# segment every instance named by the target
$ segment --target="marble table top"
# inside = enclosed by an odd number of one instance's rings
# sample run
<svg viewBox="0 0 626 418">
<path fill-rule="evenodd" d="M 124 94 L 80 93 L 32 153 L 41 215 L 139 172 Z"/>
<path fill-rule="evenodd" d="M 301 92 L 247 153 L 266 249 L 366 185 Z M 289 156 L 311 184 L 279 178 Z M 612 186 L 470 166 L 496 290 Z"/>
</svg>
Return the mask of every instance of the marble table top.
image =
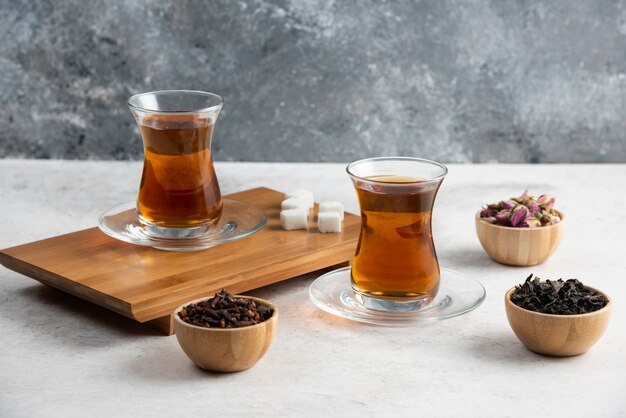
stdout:
<svg viewBox="0 0 626 418">
<path fill-rule="evenodd" d="M 487 299 L 478 309 L 460 317 L 412 328 L 389 329 L 344 321 L 318 310 L 308 299 L 307 287 L 317 275 L 313 273 L 249 293 L 275 302 L 282 312 L 277 337 L 268 354 L 251 370 L 233 374 L 210 374 L 195 367 L 181 351 L 174 336 L 160 336 L 139 324 L 0 267 L 0 417 L 77 416 L 103 417 L 120 416 L 360 416 L 555 416 L 626 416 L 626 293 L 624 268 L 626 256 L 624 210 L 626 206 L 626 165 L 452 165 L 435 204 L 433 234 L 442 265 L 478 278 L 487 290 Z M 135 198 L 142 167 L 138 162 L 54 161 L 0 160 L 0 249 L 96 225 L 99 214 L 108 208 Z M 502 302 L 505 291 L 526 278 L 532 272 L 546 278 L 577 278 L 610 294 L 614 301 L 613 318 L 603 338 L 587 354 L 569 358 L 549 358 L 525 350 L 509 327 Z M 543 265 L 530 268 L 510 268 L 491 261 L 481 249 L 474 230 L 473 216 L 482 203 L 521 193 L 527 186 L 533 194 L 548 193 L 557 195 L 557 206 L 568 215 L 567 235 L 556 254 Z M 343 164 L 216 163 L 221 186 L 225 194 L 261 185 L 285 191 L 304 187 L 315 192 L 317 200 L 340 200 L 350 212 L 358 212 L 358 204 Z"/>
</svg>

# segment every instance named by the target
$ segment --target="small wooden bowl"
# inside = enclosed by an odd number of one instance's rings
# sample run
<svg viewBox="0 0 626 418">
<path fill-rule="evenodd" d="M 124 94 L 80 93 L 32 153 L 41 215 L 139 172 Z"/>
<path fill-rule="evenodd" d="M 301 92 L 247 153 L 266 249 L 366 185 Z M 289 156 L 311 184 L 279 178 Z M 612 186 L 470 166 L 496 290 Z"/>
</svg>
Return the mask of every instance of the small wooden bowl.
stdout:
<svg viewBox="0 0 626 418">
<path fill-rule="evenodd" d="M 492 259 L 502 264 L 514 266 L 531 266 L 543 263 L 554 253 L 561 241 L 564 234 L 565 224 L 563 213 L 557 211 L 562 221 L 554 225 L 532 228 L 515 228 L 491 224 L 481 219 L 479 211 L 476 215 L 475 222 L 477 234 L 482 247 Z"/>
<path fill-rule="evenodd" d="M 238 297 L 245 297 L 256 301 L 261 304 L 272 307 L 274 311 L 272 317 L 265 321 L 251 326 L 236 328 L 210 328 L 191 325 L 181 320 L 178 313 L 184 306 L 208 299 L 207 297 L 188 302 L 178 307 L 174 313 L 174 330 L 179 343 L 186 355 L 199 367 L 206 370 L 221 372 L 233 372 L 240 371 L 250 368 L 262 358 L 269 348 L 273 341 L 278 323 L 278 309 L 268 301 L 258 298 L 236 295 Z"/>
<path fill-rule="evenodd" d="M 583 354 L 597 342 L 606 330 L 611 315 L 612 303 L 606 294 L 600 292 L 607 298 L 608 302 L 604 308 L 591 313 L 576 315 L 557 315 L 540 313 L 524 309 L 514 304 L 510 299 L 511 294 L 515 291 L 515 286 L 505 294 L 505 307 L 508 320 L 511 327 L 518 338 L 529 349 L 537 353 L 552 356 L 573 356 Z M 587 289 L 598 290 L 588 286 Z"/>
</svg>

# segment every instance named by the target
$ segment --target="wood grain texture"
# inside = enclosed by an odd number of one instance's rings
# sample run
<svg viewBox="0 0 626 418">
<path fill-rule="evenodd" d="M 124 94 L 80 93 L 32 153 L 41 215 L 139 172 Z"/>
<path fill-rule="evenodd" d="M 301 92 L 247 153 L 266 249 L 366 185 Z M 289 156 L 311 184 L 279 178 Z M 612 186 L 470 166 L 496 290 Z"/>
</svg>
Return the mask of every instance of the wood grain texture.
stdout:
<svg viewBox="0 0 626 418">
<path fill-rule="evenodd" d="M 609 302 L 605 307 L 592 313 L 576 315 L 560 315 L 544 314 L 524 309 L 512 303 L 510 297 L 516 288 L 510 289 L 505 295 L 505 307 L 508 320 L 515 334 L 527 348 L 540 354 L 555 356 L 573 356 L 583 354 L 597 342 L 606 330 L 611 316 L 612 303 L 609 297 L 596 289 L 587 287 L 603 294 Z"/>
<path fill-rule="evenodd" d="M 555 225 L 535 228 L 517 228 L 507 227 L 491 224 L 481 219 L 479 211 L 475 219 L 476 230 L 480 243 L 489 256 L 494 260 L 502 264 L 516 266 L 531 266 L 543 263 L 556 251 L 564 235 L 565 225 L 563 214 L 559 212 L 562 221 Z"/>
<path fill-rule="evenodd" d="M 255 325 L 246 327 L 225 329 L 200 327 L 186 323 L 179 318 L 178 312 L 183 306 L 177 308 L 173 316 L 175 332 L 178 341 L 185 354 L 199 367 L 207 370 L 221 372 L 235 372 L 248 369 L 258 362 L 266 353 L 273 341 L 276 332 L 278 321 L 278 309 L 268 301 L 257 298 L 251 298 L 264 305 L 271 306 L 274 310 L 272 317 L 265 321 Z M 189 302 L 197 304 L 203 298 Z"/>
<path fill-rule="evenodd" d="M 180 303 L 210 295 L 224 287 L 234 294 L 247 291 L 351 260 L 354 255 L 360 227 L 360 217 L 346 212 L 343 232 L 338 234 L 318 234 L 314 216 L 310 216 L 310 230 L 283 231 L 279 223 L 280 202 L 285 194 L 266 188 L 257 188 L 226 196 L 255 206 L 265 212 L 269 221 L 262 230 L 249 237 L 197 252 L 170 252 L 129 244 L 116 240 L 93 228 L 14 247 L 0 251 L 0 263 L 12 270 L 143 323 L 150 321 L 153 327 L 172 333 L 171 321 L 167 318 Z"/>
</svg>

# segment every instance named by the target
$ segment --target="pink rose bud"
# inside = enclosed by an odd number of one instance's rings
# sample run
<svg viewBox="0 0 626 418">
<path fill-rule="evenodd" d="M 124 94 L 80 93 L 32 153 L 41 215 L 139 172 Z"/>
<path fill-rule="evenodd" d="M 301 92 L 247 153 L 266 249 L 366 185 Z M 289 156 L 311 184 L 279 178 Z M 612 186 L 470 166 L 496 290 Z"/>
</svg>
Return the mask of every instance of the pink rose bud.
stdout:
<svg viewBox="0 0 626 418">
<path fill-rule="evenodd" d="M 486 218 L 491 217 L 494 215 L 494 211 L 493 211 L 489 209 L 483 209 L 480 213 L 480 217 L 482 218 Z"/>
<path fill-rule="evenodd" d="M 511 225 L 510 216 L 510 211 L 506 210 L 504 210 L 496 214 L 495 219 L 496 219 L 496 223 L 503 226 L 509 226 Z"/>
<path fill-rule="evenodd" d="M 510 201 L 502 201 L 501 204 L 502 208 L 506 209 L 510 209 L 515 207 L 515 203 Z"/>
<path fill-rule="evenodd" d="M 529 213 L 527 208 L 523 206 L 517 206 L 513 211 L 510 219 L 511 223 L 511 225 L 515 227 L 518 226 L 528 217 Z"/>
<path fill-rule="evenodd" d="M 548 225 L 552 225 L 558 223 L 560 219 L 557 212 L 552 209 L 554 205 L 555 201 L 554 197 L 545 194 L 536 199 L 525 190 L 521 196 L 512 198 L 488 205 L 481 210 L 480 217 L 487 222 L 505 226 L 532 228 Z"/>
<path fill-rule="evenodd" d="M 545 210 L 549 210 L 553 207 L 555 202 L 555 198 L 551 196 L 547 195 L 541 195 L 537 201 Z"/>
<path fill-rule="evenodd" d="M 539 227 L 541 226 L 541 224 L 540 220 L 534 217 L 530 217 L 526 219 L 525 222 L 530 228 Z"/>
</svg>

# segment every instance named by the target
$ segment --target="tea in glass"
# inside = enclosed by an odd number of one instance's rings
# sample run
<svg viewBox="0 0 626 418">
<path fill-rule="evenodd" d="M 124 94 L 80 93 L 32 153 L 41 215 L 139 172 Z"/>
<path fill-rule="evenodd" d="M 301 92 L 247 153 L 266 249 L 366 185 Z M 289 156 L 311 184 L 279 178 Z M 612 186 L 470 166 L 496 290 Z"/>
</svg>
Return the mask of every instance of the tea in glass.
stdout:
<svg viewBox="0 0 626 418">
<path fill-rule="evenodd" d="M 348 167 L 358 197 L 361 213 L 361 231 L 351 269 L 351 277 L 354 290 L 364 296 L 401 302 L 419 301 L 423 304 L 430 302 L 436 295 L 439 287 L 440 271 L 436 252 L 432 237 L 432 211 L 436 195 L 447 169 L 440 164 L 416 158 L 388 157 L 357 161 Z"/>
<path fill-rule="evenodd" d="M 222 199 L 212 159 L 210 145 L 213 128 L 212 120 L 191 115 L 151 115 L 143 118 L 140 125 L 145 151 L 144 167 L 137 202 L 137 209 L 140 217 L 147 222 L 168 227 L 190 227 L 215 223 L 220 217 L 222 209 Z"/>
<path fill-rule="evenodd" d="M 195 230 L 199 233 L 219 221 L 222 211 L 222 199 L 212 159 L 211 144 L 215 124 L 223 103 L 220 96 L 209 93 L 195 91 L 174 90 L 137 94 L 129 99 L 129 106 L 139 126 L 144 146 L 144 165 L 136 206 L 139 219 L 151 234 L 164 234 L 168 237 L 189 237 L 189 231 Z"/>
</svg>

